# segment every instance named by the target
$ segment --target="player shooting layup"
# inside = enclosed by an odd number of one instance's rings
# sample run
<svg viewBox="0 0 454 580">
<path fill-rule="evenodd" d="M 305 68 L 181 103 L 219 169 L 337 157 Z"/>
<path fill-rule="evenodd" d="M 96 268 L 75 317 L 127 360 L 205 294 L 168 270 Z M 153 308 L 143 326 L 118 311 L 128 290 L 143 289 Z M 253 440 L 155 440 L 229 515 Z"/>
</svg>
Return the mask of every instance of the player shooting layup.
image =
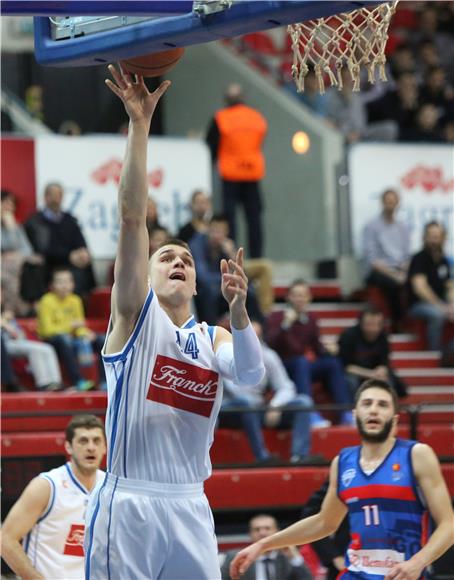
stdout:
<svg viewBox="0 0 454 580">
<path fill-rule="evenodd" d="M 95 492 L 87 510 L 86 557 L 86 578 L 214 580 L 220 576 L 212 514 L 203 491 L 203 481 L 211 475 L 209 450 L 222 397 L 222 377 L 233 377 L 237 384 L 258 384 L 264 372 L 259 342 L 251 326 L 245 307 L 247 280 L 243 270 L 243 250 L 239 250 L 235 260 L 221 263 L 223 295 L 229 305 L 233 337 L 224 329 L 197 323 L 190 314 L 190 302 L 196 291 L 196 276 L 193 258 L 187 244 L 172 239 L 154 253 L 148 267 L 148 236 L 145 223 L 147 198 L 147 151 L 150 123 L 157 103 L 171 83 L 165 82 L 153 93 L 149 93 L 141 77 L 134 78 L 110 65 L 113 80 L 105 83 L 123 102 L 130 119 L 127 149 L 119 189 L 120 232 L 112 300 L 112 314 L 104 355 L 108 392 L 108 405 L 106 427 L 108 443 L 108 473 L 104 484 Z"/>
<path fill-rule="evenodd" d="M 356 394 L 355 414 L 362 445 L 345 449 L 332 461 L 329 487 L 320 512 L 255 543 L 239 552 L 231 563 L 230 569 L 231 577 L 237 580 L 258 556 L 270 550 L 311 542 L 333 534 L 348 511 L 351 534 L 351 541 L 346 552 L 345 569 L 339 576 L 342 580 L 417 580 L 424 576 L 424 569 L 443 554 L 452 545 L 454 538 L 454 518 L 448 491 L 436 455 L 429 446 L 414 441 L 395 438 L 395 429 L 397 425 L 397 395 L 387 382 L 372 378 L 361 385 Z M 435 522 L 435 528 L 429 539 L 427 527 L 429 513 Z"/>
</svg>

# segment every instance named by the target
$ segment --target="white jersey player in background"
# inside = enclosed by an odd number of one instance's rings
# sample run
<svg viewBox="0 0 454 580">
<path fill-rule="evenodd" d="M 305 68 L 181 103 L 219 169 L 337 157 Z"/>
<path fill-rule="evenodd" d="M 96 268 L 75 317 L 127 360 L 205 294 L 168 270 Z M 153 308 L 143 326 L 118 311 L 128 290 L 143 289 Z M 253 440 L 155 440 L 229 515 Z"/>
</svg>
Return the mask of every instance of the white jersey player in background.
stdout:
<svg viewBox="0 0 454 580">
<path fill-rule="evenodd" d="M 103 423 L 94 415 L 81 415 L 73 418 L 66 428 L 65 450 L 71 458 L 69 462 L 48 472 L 42 473 L 30 482 L 5 519 L 2 530 L 2 556 L 12 570 L 24 580 L 49 580 L 84 579 L 84 560 L 83 543 L 85 524 L 85 513 L 89 495 L 96 485 L 104 480 L 105 474 L 99 467 L 106 452 L 106 444 Z"/>
<path fill-rule="evenodd" d="M 106 428 L 108 443 L 108 472 L 104 484 L 94 493 L 87 511 L 86 560 L 86 579 L 216 580 L 221 577 L 212 514 L 203 491 L 203 483 L 211 474 L 209 451 L 222 396 L 222 376 L 232 378 L 238 384 L 257 385 L 264 373 L 260 345 L 251 325 L 245 308 L 247 280 L 243 270 L 243 250 L 239 250 L 236 259 L 221 263 L 223 296 L 229 304 L 232 335 L 224 329 L 196 323 L 190 312 L 191 299 L 196 292 L 196 275 L 194 261 L 187 244 L 172 239 L 156 251 L 148 264 L 148 235 L 146 227 L 147 186 L 147 152 L 150 124 L 156 104 L 171 83 L 165 82 L 153 93 L 149 93 L 142 78 L 132 76 L 109 66 L 114 82 L 106 81 L 111 90 L 122 100 L 130 119 L 127 148 L 119 189 L 120 234 L 116 261 L 111 318 L 104 353 L 108 393 L 108 406 Z"/>
</svg>

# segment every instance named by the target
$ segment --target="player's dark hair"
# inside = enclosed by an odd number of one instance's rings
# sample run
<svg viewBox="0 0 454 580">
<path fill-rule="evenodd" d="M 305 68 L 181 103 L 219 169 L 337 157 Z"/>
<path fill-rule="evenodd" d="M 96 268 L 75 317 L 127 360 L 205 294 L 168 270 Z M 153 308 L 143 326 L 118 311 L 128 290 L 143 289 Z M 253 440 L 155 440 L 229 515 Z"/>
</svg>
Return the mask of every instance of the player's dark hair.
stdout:
<svg viewBox="0 0 454 580">
<path fill-rule="evenodd" d="M 370 388 L 378 388 L 383 390 L 387 392 L 391 395 L 393 403 L 394 410 L 397 414 L 399 408 L 398 399 L 396 392 L 392 386 L 387 382 L 383 380 L 379 379 L 368 379 L 360 385 L 358 389 L 355 394 L 355 407 L 364 391 Z"/>
<path fill-rule="evenodd" d="M 189 251 L 192 254 L 190 247 L 186 242 L 178 238 L 170 238 L 164 242 L 160 245 L 158 249 L 160 249 L 163 247 L 170 245 L 174 245 L 182 247 Z"/>
<path fill-rule="evenodd" d="M 221 213 L 217 213 L 212 216 L 210 220 L 210 224 L 213 223 L 224 223 L 228 225 L 228 219 L 226 215 Z"/>
<path fill-rule="evenodd" d="M 89 429 L 93 429 L 98 428 L 102 430 L 105 439 L 105 430 L 103 422 L 96 416 L 87 414 L 74 416 L 66 427 L 65 436 L 66 441 L 72 443 L 75 433 L 76 429 L 81 428 Z"/>
</svg>

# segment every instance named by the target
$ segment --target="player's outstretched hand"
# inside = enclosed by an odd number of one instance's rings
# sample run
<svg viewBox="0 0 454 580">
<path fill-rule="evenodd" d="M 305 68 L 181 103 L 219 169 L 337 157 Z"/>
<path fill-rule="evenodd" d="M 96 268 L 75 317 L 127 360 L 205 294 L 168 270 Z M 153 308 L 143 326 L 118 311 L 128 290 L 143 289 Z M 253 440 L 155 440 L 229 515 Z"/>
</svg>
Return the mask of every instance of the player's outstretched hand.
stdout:
<svg viewBox="0 0 454 580">
<path fill-rule="evenodd" d="M 154 92 L 150 93 L 144 82 L 143 76 L 137 75 L 132 76 L 131 74 L 123 70 L 119 64 L 119 70 L 113 65 L 109 65 L 108 69 L 115 82 L 109 79 L 105 80 L 106 85 L 121 99 L 132 122 L 142 122 L 150 123 L 154 111 L 159 100 L 169 87 L 171 83 L 170 81 L 164 81 Z"/>
<path fill-rule="evenodd" d="M 222 278 L 222 293 L 225 299 L 229 303 L 230 310 L 245 307 L 248 285 L 248 281 L 243 268 L 243 257 L 244 253 L 243 248 L 239 248 L 234 259 L 222 260 L 220 266 Z"/>
<path fill-rule="evenodd" d="M 230 576 L 232 580 L 239 580 L 241 577 L 252 564 L 263 552 L 263 550 L 259 542 L 257 542 L 245 548 L 236 554 L 230 565 Z"/>
</svg>

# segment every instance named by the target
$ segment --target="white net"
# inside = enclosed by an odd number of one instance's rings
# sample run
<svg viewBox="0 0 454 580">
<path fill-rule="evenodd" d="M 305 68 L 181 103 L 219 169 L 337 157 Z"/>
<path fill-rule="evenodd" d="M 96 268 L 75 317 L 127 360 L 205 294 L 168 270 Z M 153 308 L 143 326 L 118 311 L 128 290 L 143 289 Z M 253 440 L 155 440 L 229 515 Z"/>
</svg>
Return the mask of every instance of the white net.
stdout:
<svg viewBox="0 0 454 580">
<path fill-rule="evenodd" d="M 376 67 L 378 68 L 380 80 L 386 80 L 385 69 L 385 48 L 388 37 L 388 27 L 397 5 L 398 1 L 386 2 L 374 7 L 363 7 L 348 13 L 313 20 L 288 26 L 288 31 L 292 41 L 293 57 L 292 74 L 299 92 L 304 91 L 304 79 L 312 66 L 318 79 L 320 93 L 324 93 L 325 82 L 342 89 L 341 69 L 347 66 L 354 84 L 353 90 L 358 91 L 360 86 L 360 71 L 362 66 L 368 70 L 368 81 L 374 84 Z"/>
</svg>

